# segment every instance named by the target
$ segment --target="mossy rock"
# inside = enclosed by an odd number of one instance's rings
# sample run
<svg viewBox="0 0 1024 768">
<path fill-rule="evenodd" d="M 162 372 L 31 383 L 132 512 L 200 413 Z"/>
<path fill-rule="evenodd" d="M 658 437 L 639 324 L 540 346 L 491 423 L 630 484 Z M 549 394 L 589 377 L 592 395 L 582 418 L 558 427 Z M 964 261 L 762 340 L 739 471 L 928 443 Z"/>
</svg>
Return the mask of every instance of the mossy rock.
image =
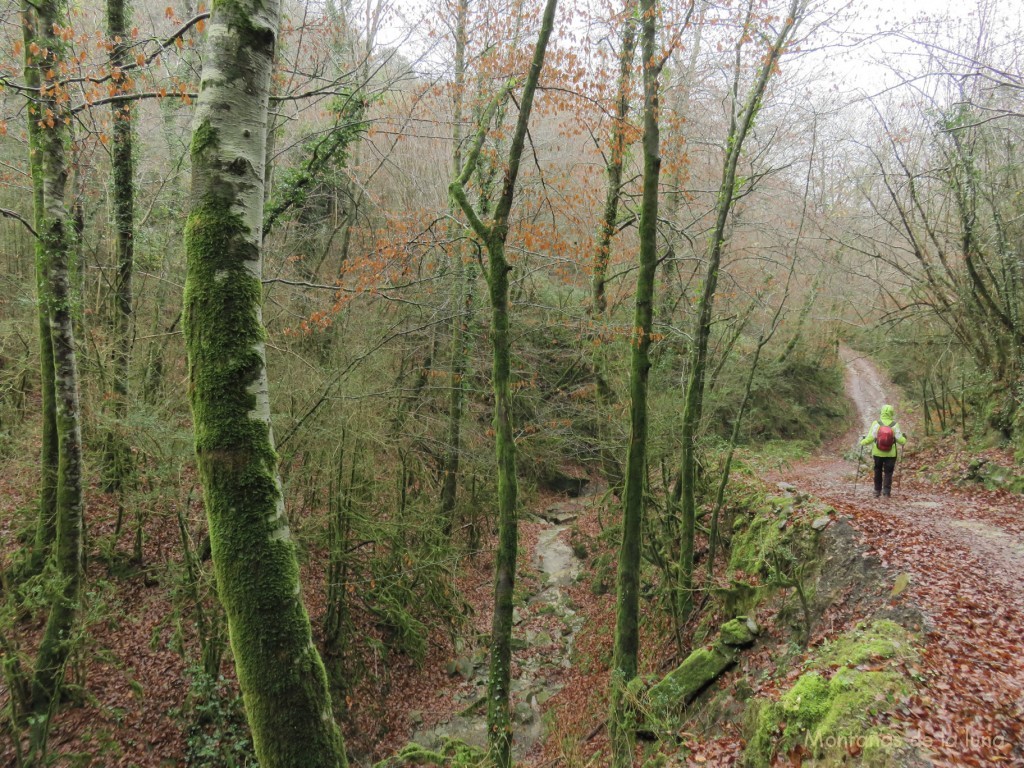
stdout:
<svg viewBox="0 0 1024 768">
<path fill-rule="evenodd" d="M 765 554 L 782 543 L 783 535 L 777 524 L 777 518 L 769 512 L 762 511 L 754 515 L 744 530 L 733 537 L 730 558 L 730 568 L 754 575 L 763 573 L 765 569 Z"/>
<path fill-rule="evenodd" d="M 775 755 L 787 753 L 799 744 L 809 751 L 820 767 L 844 765 L 851 754 L 858 754 L 857 764 L 867 766 L 897 766 L 903 764 L 903 756 L 897 753 L 905 746 L 894 730 L 878 724 L 879 716 L 892 710 L 899 701 L 912 693 L 912 683 L 894 669 L 858 669 L 862 664 L 887 659 L 911 659 L 917 656 L 912 634 L 894 622 L 882 620 L 856 628 L 823 646 L 810 667 L 777 702 L 763 700 L 752 703 L 747 716 L 748 747 L 744 755 L 745 765 L 759 768 L 771 765 Z M 825 671 L 837 667 L 830 678 Z"/>
<path fill-rule="evenodd" d="M 745 648 L 751 646 L 756 640 L 759 629 L 754 621 L 744 616 L 740 616 L 725 623 L 720 629 L 719 640 L 722 644 L 734 648 Z"/>
<path fill-rule="evenodd" d="M 734 534 L 731 544 L 730 559 L 730 568 L 753 575 L 769 576 L 771 564 L 776 553 L 784 553 L 787 559 L 810 561 L 814 559 L 817 537 L 817 532 L 791 517 L 792 499 L 790 505 L 781 511 L 771 507 L 757 512 L 749 521 L 745 528 Z"/>
<path fill-rule="evenodd" d="M 437 750 L 432 750 L 416 743 L 410 743 L 394 755 L 375 764 L 373 768 L 405 768 L 405 766 L 438 766 L 442 768 L 477 768 L 486 765 L 487 756 L 484 750 L 471 746 L 460 740 L 445 738 Z"/>
<path fill-rule="evenodd" d="M 913 658 L 917 655 L 914 635 L 895 622 L 883 619 L 872 622 L 866 625 L 859 625 L 854 629 L 825 644 L 818 651 L 813 665 L 817 668 L 823 668 L 844 666 L 855 667 L 872 661 L 895 658 Z"/>
<path fill-rule="evenodd" d="M 809 729 L 826 715 L 830 706 L 830 683 L 815 671 L 801 676 L 789 691 L 784 694 L 780 701 L 781 709 L 791 724 L 804 727 Z"/>
<path fill-rule="evenodd" d="M 751 612 L 761 602 L 766 588 L 750 584 L 743 580 L 733 579 L 729 588 L 713 588 L 713 593 L 715 597 L 721 604 L 724 611 L 728 614 L 745 614 Z"/>
</svg>

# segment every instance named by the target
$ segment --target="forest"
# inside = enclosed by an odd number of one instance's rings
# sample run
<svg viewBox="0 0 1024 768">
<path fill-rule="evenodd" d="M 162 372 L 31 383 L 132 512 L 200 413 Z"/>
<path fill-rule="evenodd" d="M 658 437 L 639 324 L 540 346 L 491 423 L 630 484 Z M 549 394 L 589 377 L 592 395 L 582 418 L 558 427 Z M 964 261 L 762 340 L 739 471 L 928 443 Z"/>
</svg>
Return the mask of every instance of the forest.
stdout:
<svg viewBox="0 0 1024 768">
<path fill-rule="evenodd" d="M 11 0 L 0 14 L 0 766 L 272 768 L 802 766 L 1024 766 L 1024 165 L 1024 12 L 1011 0 L 876 4 L 860 0 L 452 0 L 423 4 L 393 0 Z"/>
</svg>

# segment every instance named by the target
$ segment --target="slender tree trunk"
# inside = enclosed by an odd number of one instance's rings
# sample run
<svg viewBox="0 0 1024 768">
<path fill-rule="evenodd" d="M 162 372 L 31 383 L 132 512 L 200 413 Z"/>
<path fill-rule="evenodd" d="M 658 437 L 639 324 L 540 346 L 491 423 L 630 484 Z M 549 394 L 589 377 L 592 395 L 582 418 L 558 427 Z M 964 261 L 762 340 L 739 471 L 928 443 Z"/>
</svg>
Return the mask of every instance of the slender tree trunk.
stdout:
<svg viewBox="0 0 1024 768">
<path fill-rule="evenodd" d="M 41 435 L 39 512 L 31 550 L 21 575 L 29 576 L 40 572 L 56 536 L 57 485 L 59 456 L 53 344 L 51 333 L 50 310 L 52 301 L 49 285 L 48 259 L 44 241 L 37 237 L 34 245 L 40 356 L 42 427 Z M 33 224 L 37 233 L 42 233 L 44 200 L 39 103 L 29 100 L 27 126 L 30 150 L 28 159 L 33 193 Z M 40 82 L 39 70 L 31 52 L 32 43 L 36 40 L 36 16 L 30 5 L 26 4 L 22 17 L 25 62 L 24 71 L 26 86 L 38 89 Z"/>
<path fill-rule="evenodd" d="M 134 259 L 134 186 L 133 107 L 131 101 L 112 105 L 112 134 L 111 151 L 112 167 L 111 194 L 113 201 L 115 231 L 114 246 L 117 271 L 115 289 L 114 342 L 111 377 L 114 423 L 107 434 L 106 459 L 106 486 L 108 491 L 118 494 L 118 505 L 123 508 L 122 491 L 131 473 L 131 452 L 124 426 L 128 414 L 129 370 L 132 341 L 132 315 L 133 311 L 132 278 Z M 129 32 L 126 0 L 107 0 L 108 36 L 114 45 L 110 60 L 114 66 L 121 67 L 128 63 Z"/>
<path fill-rule="evenodd" d="M 608 160 L 606 166 L 607 185 L 605 205 L 597 239 L 592 286 L 592 313 L 596 316 L 604 313 L 607 305 L 606 295 L 607 273 L 610 257 L 612 237 L 616 231 L 626 143 L 626 133 L 630 102 L 631 76 L 636 43 L 636 35 L 634 15 L 635 0 L 626 0 L 624 11 L 622 43 L 619 55 L 619 69 L 614 114 L 612 121 Z"/>
<path fill-rule="evenodd" d="M 461 455 L 461 428 L 465 398 L 464 378 L 468 367 L 468 329 L 472 313 L 474 272 L 472 267 L 464 262 L 465 250 L 456 238 L 454 225 L 450 231 L 452 246 L 451 259 L 454 271 L 453 310 L 451 349 L 451 365 L 447 437 L 443 467 L 441 498 L 441 515 L 446 535 L 450 535 L 453 530 Z M 453 104 L 453 167 L 455 177 L 462 171 L 462 124 L 465 95 L 465 57 L 469 1 L 459 0 L 457 7 Z"/>
<path fill-rule="evenodd" d="M 625 687 L 637 674 L 639 646 L 639 580 L 644 488 L 647 464 L 649 352 L 653 322 L 654 291 L 657 263 L 658 190 L 661 166 L 659 117 L 658 112 L 660 66 L 656 66 L 656 0 L 640 0 L 642 25 L 641 40 L 644 88 L 643 146 L 644 167 L 642 201 L 639 229 L 639 257 L 630 379 L 630 437 L 627 454 L 623 508 L 623 532 L 618 561 L 616 619 L 611 685 L 612 699 L 609 726 L 614 764 L 618 768 L 632 767 L 634 726 L 626 712 Z"/>
<path fill-rule="evenodd" d="M 682 532 L 680 554 L 679 581 L 676 600 L 678 619 L 684 620 L 692 608 L 693 575 L 696 520 L 696 441 L 703 410 L 708 345 L 711 333 L 711 323 L 723 248 L 726 240 L 726 228 L 732 205 L 737 195 L 736 173 L 744 141 L 754 123 L 769 81 L 797 23 L 804 0 L 791 0 L 786 17 L 775 39 L 771 43 L 754 83 L 747 95 L 741 112 L 733 117 L 727 142 L 727 149 L 717 201 L 715 223 L 709 238 L 707 253 L 708 259 L 703 291 L 699 301 L 693 336 L 688 380 L 681 427 L 682 459 L 674 495 L 681 498 Z M 744 31 L 736 50 L 736 83 L 741 65 L 740 49 L 749 33 L 752 15 L 752 5 Z M 738 92 L 734 86 L 734 104 L 738 103 Z"/>
<path fill-rule="evenodd" d="M 71 224 L 64 204 L 68 175 L 66 154 L 69 126 L 66 100 L 60 98 L 59 87 L 52 79 L 60 69 L 54 65 L 65 47 L 56 31 L 68 25 L 67 8 L 63 0 L 45 0 L 38 4 L 38 41 L 49 57 L 35 59 L 41 89 L 38 107 L 37 140 L 42 162 L 43 208 L 39 231 L 49 275 L 50 331 L 53 351 L 57 433 L 59 456 L 56 493 L 56 538 L 55 561 L 62 583 L 60 592 L 54 599 L 37 658 L 32 689 L 32 704 L 36 713 L 46 712 L 55 700 L 71 648 L 83 576 L 83 515 L 80 412 L 73 318 L 74 303 L 69 271 L 69 263 L 73 246 Z"/>
<path fill-rule="evenodd" d="M 263 192 L 269 86 L 280 12 L 278 0 L 240 0 L 216 5 L 210 23 L 191 148 L 192 168 L 191 206 L 185 233 L 187 269 L 183 320 L 189 365 L 189 389 L 195 428 L 195 441 L 219 593 L 226 612 L 236 669 L 259 763 L 265 768 L 335 768 L 346 765 L 343 741 L 334 719 L 323 663 L 313 644 L 309 619 L 302 602 L 295 546 L 286 519 L 270 419 L 270 404 L 261 307 Z"/>
<path fill-rule="evenodd" d="M 707 566 L 707 574 L 709 581 L 713 576 L 716 553 L 719 537 L 719 524 L 721 511 L 724 504 L 724 499 L 742 423 L 751 394 L 753 383 L 758 366 L 761 353 L 770 338 L 762 334 L 758 339 L 748 373 L 743 395 L 736 415 L 725 460 L 716 494 L 714 507 L 712 511 L 710 524 Z"/>
<path fill-rule="evenodd" d="M 502 191 L 489 224 L 485 224 L 469 202 L 466 186 L 477 164 L 490 121 L 514 84 L 510 83 L 497 94 L 482 117 L 470 152 L 460 174 L 449 187 L 450 193 L 468 219 L 473 230 L 483 242 L 488 254 L 488 284 L 492 313 L 491 335 L 493 355 L 492 385 L 495 401 L 494 419 L 498 481 L 499 542 L 496 560 L 495 589 L 488 690 L 488 734 L 490 757 L 499 768 L 511 768 L 512 737 L 510 702 L 511 644 L 513 602 L 518 536 L 515 446 L 511 413 L 511 345 L 509 315 L 509 274 L 512 269 L 506 258 L 505 245 L 517 178 L 535 93 L 543 65 L 547 44 L 553 29 L 557 0 L 547 0 L 533 57 L 521 97 L 519 114 L 510 146 Z"/>
</svg>

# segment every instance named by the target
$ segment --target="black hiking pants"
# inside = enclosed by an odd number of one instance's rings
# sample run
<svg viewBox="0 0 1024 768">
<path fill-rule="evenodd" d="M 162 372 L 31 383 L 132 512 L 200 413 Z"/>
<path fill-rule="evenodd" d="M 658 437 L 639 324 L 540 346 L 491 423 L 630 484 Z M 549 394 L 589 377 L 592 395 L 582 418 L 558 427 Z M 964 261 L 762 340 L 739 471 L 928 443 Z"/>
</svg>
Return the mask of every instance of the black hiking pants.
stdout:
<svg viewBox="0 0 1024 768">
<path fill-rule="evenodd" d="M 893 475 L 896 463 L 896 457 L 884 457 L 874 456 L 874 488 L 876 497 L 883 492 L 885 496 L 890 496 Z"/>
</svg>

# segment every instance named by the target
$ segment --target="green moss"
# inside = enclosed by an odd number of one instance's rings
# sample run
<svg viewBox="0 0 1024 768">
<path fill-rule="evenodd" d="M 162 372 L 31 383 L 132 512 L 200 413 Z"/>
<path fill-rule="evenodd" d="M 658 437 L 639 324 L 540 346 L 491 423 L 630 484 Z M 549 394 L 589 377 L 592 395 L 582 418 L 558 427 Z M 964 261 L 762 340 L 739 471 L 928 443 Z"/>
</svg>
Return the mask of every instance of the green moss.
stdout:
<svg viewBox="0 0 1024 768">
<path fill-rule="evenodd" d="M 900 764 L 894 752 L 903 745 L 897 734 L 880 722 L 899 700 L 912 692 L 911 683 L 894 669 L 862 670 L 853 666 L 882 659 L 914 658 L 913 635 L 891 621 L 878 621 L 848 632 L 822 648 L 820 656 L 811 663 L 812 670 L 802 675 L 778 702 L 761 701 L 751 704 L 747 718 L 748 746 L 743 759 L 748 766 L 769 766 L 775 754 L 784 754 L 799 744 L 810 750 L 818 766 L 844 765 L 852 749 L 858 753 L 858 765 L 885 766 Z M 829 678 L 822 671 L 843 663 Z"/>
<path fill-rule="evenodd" d="M 749 735 L 743 758 L 745 765 L 755 768 L 771 765 L 772 759 L 777 750 L 778 742 L 786 719 L 781 706 L 778 702 L 762 699 L 753 699 L 747 707 L 745 730 Z"/>
<path fill-rule="evenodd" d="M 195 430 L 195 447 L 202 481 L 218 590 L 227 615 L 238 677 L 259 760 L 266 765 L 345 765 L 342 740 L 333 720 L 325 670 L 312 641 L 308 616 L 301 601 L 296 551 L 281 509 L 276 456 L 267 420 L 253 416 L 265 364 L 262 348 L 265 332 L 260 318 L 261 282 L 249 265 L 260 255 L 243 218 L 235 212 L 240 190 L 251 181 L 226 173 L 213 156 L 216 143 L 212 128 L 200 126 L 196 143 L 205 169 L 194 171 L 196 199 L 186 226 L 187 270 L 183 318 L 189 365 L 189 387 Z"/>
<path fill-rule="evenodd" d="M 739 579 L 733 579 L 729 588 L 713 588 L 713 592 L 716 598 L 722 605 L 724 611 L 728 614 L 749 614 L 760 602 L 764 592 L 764 588 L 755 586 Z"/>
<path fill-rule="evenodd" d="M 656 717 L 662 717 L 675 711 L 691 701 L 705 688 L 735 662 L 735 657 L 726 649 L 716 646 L 694 650 L 686 660 L 648 691 L 648 703 L 651 713 Z"/>
<path fill-rule="evenodd" d="M 726 646 L 742 648 L 752 645 L 756 639 L 756 624 L 742 616 L 729 621 L 721 627 L 719 639 Z"/>
<path fill-rule="evenodd" d="M 733 539 L 730 557 L 730 567 L 753 575 L 763 572 L 765 565 L 765 553 L 770 551 L 782 542 L 782 532 L 774 515 L 768 511 L 759 511 L 750 521 L 745 530 L 735 535 Z"/>
<path fill-rule="evenodd" d="M 861 625 L 826 644 L 818 651 L 814 666 L 821 668 L 844 666 L 854 667 L 875 660 L 898 657 L 916 656 L 913 635 L 901 626 L 889 620 L 879 620 L 867 625 Z"/>
<path fill-rule="evenodd" d="M 393 756 L 375 764 L 373 768 L 405 768 L 405 766 L 427 765 L 438 766 L 442 768 L 475 768 L 486 764 L 486 752 L 456 739 L 445 738 L 438 750 L 430 750 L 416 743 L 410 743 Z"/>
<path fill-rule="evenodd" d="M 215 150 L 218 144 L 216 129 L 212 127 L 209 121 L 204 120 L 197 126 L 193 132 L 190 148 L 190 156 L 194 158 L 203 153 L 208 149 Z"/>
<path fill-rule="evenodd" d="M 896 734 L 882 726 L 873 725 L 873 718 L 891 708 L 899 698 L 910 694 L 910 685 L 894 671 L 859 671 L 841 667 L 829 682 L 830 706 L 811 735 L 811 746 L 815 753 L 824 756 L 836 748 L 843 748 L 847 745 L 858 744 L 862 750 L 861 762 L 870 765 L 872 756 L 879 759 L 881 765 L 898 741 Z"/>
<path fill-rule="evenodd" d="M 801 676 L 794 685 L 782 698 L 780 702 L 783 714 L 787 715 L 792 724 L 809 728 L 824 717 L 830 707 L 830 692 L 829 683 L 819 673 L 811 672 Z"/>
</svg>

